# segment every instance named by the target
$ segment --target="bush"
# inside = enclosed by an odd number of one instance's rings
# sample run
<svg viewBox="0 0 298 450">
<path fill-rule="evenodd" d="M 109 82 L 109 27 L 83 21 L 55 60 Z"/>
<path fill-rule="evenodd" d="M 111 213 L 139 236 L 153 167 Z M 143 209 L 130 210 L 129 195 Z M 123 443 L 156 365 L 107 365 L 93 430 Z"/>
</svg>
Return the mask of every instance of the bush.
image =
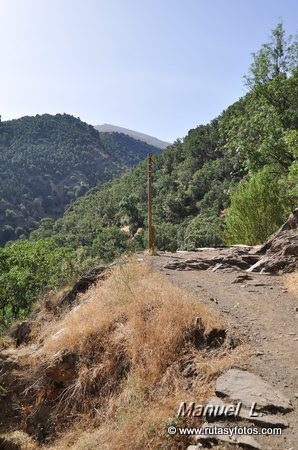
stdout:
<svg viewBox="0 0 298 450">
<path fill-rule="evenodd" d="M 72 260 L 72 250 L 65 248 L 58 248 L 53 239 L 45 239 L 34 242 L 20 241 L 12 244 L 4 248 L 0 248 L 0 324 L 8 325 L 12 320 L 24 317 L 31 309 L 33 304 L 37 299 L 39 294 L 49 289 L 53 289 L 61 286 L 70 275 Z"/>
<path fill-rule="evenodd" d="M 123 253 L 126 248 L 126 243 L 128 239 L 127 234 L 123 232 L 118 228 L 116 226 L 112 226 L 101 230 L 97 238 L 94 239 L 92 246 L 92 256 L 95 256 L 99 258 L 104 262 L 108 262 L 112 261 Z"/>
<path fill-rule="evenodd" d="M 221 219 L 215 216 L 208 216 L 200 215 L 195 218 L 191 220 L 186 229 L 184 237 L 184 248 L 190 251 L 196 248 L 201 247 L 216 247 L 222 245 L 222 231 L 223 225 Z"/>
<path fill-rule="evenodd" d="M 177 237 L 178 227 L 175 225 L 171 223 L 162 223 L 158 225 L 156 225 L 156 241 L 157 249 L 160 250 L 167 250 L 173 252 L 177 250 L 178 246 Z"/>
<path fill-rule="evenodd" d="M 225 243 L 229 245 L 240 243 L 250 245 L 262 244 L 271 234 L 277 230 L 287 217 L 290 211 L 282 199 L 279 182 L 276 178 L 272 178 L 268 169 L 265 169 L 253 175 L 249 180 L 240 182 L 231 197 L 231 205 L 226 212 L 226 226 L 224 236 Z"/>
</svg>

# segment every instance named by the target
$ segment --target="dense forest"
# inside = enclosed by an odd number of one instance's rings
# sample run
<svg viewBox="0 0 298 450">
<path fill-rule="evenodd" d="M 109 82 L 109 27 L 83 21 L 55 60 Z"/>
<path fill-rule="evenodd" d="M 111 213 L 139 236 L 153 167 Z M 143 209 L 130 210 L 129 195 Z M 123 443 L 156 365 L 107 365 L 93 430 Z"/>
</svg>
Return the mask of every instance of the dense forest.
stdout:
<svg viewBox="0 0 298 450">
<path fill-rule="evenodd" d="M 41 219 L 47 217 L 56 219 L 62 215 L 66 206 L 85 193 L 99 182 L 105 181 L 131 167 L 145 158 L 148 152 L 159 153 L 159 149 L 125 135 L 117 133 L 100 133 L 91 126 L 74 117 L 64 114 L 51 115 L 45 114 L 32 117 L 26 117 L 16 120 L 0 122 L 0 245 L 4 245 L 7 241 L 25 237 L 39 225 Z"/>
<path fill-rule="evenodd" d="M 298 44 L 286 36 L 280 23 L 273 31 L 269 41 L 255 54 L 248 75 L 244 78 L 248 93 L 208 124 L 192 129 L 182 141 L 178 140 L 154 160 L 154 218 L 158 250 L 192 249 L 204 246 L 215 246 L 239 243 L 254 245 L 262 242 L 281 225 L 291 210 L 297 205 L 298 195 Z M 56 221 L 51 218 L 43 219 L 38 230 L 32 231 L 29 242 L 18 242 L 0 251 L 0 307 L 6 322 L 27 312 L 37 293 L 61 285 L 69 275 L 78 273 L 86 267 L 99 261 L 110 261 L 121 254 L 142 250 L 146 247 L 147 202 L 146 163 L 142 162 L 129 171 L 111 181 L 97 186 L 70 205 L 63 217 Z M 62 260 L 63 264 L 46 266 L 50 277 L 37 277 L 30 283 L 35 285 L 35 292 L 26 303 L 13 311 L 5 302 L 10 291 L 13 305 L 19 305 L 17 287 L 30 272 L 30 262 L 38 247 L 50 250 L 54 255 L 63 250 L 66 256 Z M 111 136 L 106 136 L 103 141 L 106 145 Z M 9 264 L 10 258 L 16 262 L 13 267 Z M 25 256 L 26 264 L 18 263 Z M 19 260 L 15 257 L 19 252 L 22 256 Z"/>
</svg>

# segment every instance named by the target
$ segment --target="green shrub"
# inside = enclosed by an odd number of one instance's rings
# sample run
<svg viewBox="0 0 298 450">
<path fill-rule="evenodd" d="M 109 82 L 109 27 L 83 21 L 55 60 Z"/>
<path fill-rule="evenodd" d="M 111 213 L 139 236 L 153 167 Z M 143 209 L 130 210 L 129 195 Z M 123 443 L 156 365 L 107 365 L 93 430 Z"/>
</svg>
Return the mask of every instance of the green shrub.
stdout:
<svg viewBox="0 0 298 450">
<path fill-rule="evenodd" d="M 279 182 L 277 178 L 272 179 L 268 167 L 252 176 L 249 180 L 240 182 L 231 197 L 231 206 L 227 209 L 225 221 L 226 225 L 224 236 L 225 243 L 229 245 L 239 243 L 250 245 L 262 244 L 272 233 L 276 231 L 286 218 L 290 211 L 284 202 L 281 195 Z"/>
<path fill-rule="evenodd" d="M 184 240 L 184 248 L 190 251 L 196 248 L 201 247 L 214 247 L 222 245 L 222 229 L 223 225 L 221 219 L 215 216 L 199 215 L 190 221 L 185 231 Z"/>
<path fill-rule="evenodd" d="M 94 240 L 92 246 L 92 256 L 97 257 L 104 262 L 108 262 L 112 261 L 117 257 L 121 255 L 125 251 L 126 247 L 126 242 L 128 239 L 128 235 L 115 226 L 113 226 L 108 228 L 102 229 L 99 234 Z"/>
<path fill-rule="evenodd" d="M 178 241 L 177 237 L 178 229 L 177 225 L 175 225 L 171 223 L 162 223 L 158 225 L 156 225 L 156 241 L 157 249 L 160 250 L 167 250 L 173 252 L 177 250 L 178 246 Z"/>
<path fill-rule="evenodd" d="M 62 285 L 69 277 L 72 270 L 72 250 L 65 248 L 58 248 L 53 239 L 45 239 L 34 242 L 24 241 L 15 242 L 4 248 L 0 248 L 0 324 L 4 325 L 8 325 L 12 320 L 26 316 L 31 309 L 33 304 L 37 299 L 39 294 L 49 289 L 53 289 Z"/>
</svg>

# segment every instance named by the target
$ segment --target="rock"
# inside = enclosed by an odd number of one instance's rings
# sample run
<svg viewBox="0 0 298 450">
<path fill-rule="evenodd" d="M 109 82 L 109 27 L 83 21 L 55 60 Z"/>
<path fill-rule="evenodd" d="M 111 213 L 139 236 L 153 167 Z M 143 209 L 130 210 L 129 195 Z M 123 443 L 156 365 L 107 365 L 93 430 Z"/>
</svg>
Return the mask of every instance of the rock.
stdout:
<svg viewBox="0 0 298 450">
<path fill-rule="evenodd" d="M 269 248 L 273 245 L 275 240 L 282 236 L 286 236 L 282 232 L 293 230 L 297 230 L 298 228 L 298 208 L 296 208 L 284 224 L 280 227 L 278 231 L 271 236 L 269 238 L 263 245 L 259 248 L 258 253 L 263 254 L 265 254 Z"/>
<path fill-rule="evenodd" d="M 249 372 L 238 369 L 231 369 L 218 378 L 215 389 L 216 393 L 220 396 L 226 397 L 226 396 L 235 401 L 241 401 L 243 405 L 249 408 L 255 401 L 257 410 L 272 411 L 272 410 L 285 411 L 289 411 L 294 410 L 289 399 L 288 399 L 274 388 L 259 377 Z"/>
<path fill-rule="evenodd" d="M 44 403 L 36 406 L 35 410 L 31 414 L 27 416 L 26 425 L 26 432 L 31 436 L 33 436 L 40 441 L 44 441 L 46 437 L 50 435 L 51 431 L 50 426 L 50 418 L 52 410 L 50 406 Z"/>
<path fill-rule="evenodd" d="M 253 417 L 250 414 L 250 409 L 246 408 L 242 404 L 237 413 L 236 418 L 246 420 L 258 425 L 273 427 L 287 428 L 289 425 L 287 421 L 279 416 L 264 414 L 260 412 L 256 414 L 259 416 Z M 210 398 L 207 402 L 205 406 L 211 407 L 212 406 L 220 408 L 219 412 L 223 411 L 225 407 L 227 408 L 232 404 L 225 402 L 221 399 L 215 396 Z M 208 421 L 213 419 L 220 418 L 220 420 L 230 420 L 233 415 L 227 417 L 223 415 L 219 415 L 215 416 L 210 415 L 206 417 Z M 237 405 L 235 405 L 236 409 L 237 411 Z"/>
<path fill-rule="evenodd" d="M 58 388 L 64 388 L 68 385 L 75 379 L 76 375 L 76 359 L 77 359 L 75 354 L 70 353 L 63 355 L 61 360 L 57 361 L 56 364 L 50 367 L 46 368 L 45 373 L 48 378 L 55 383 Z"/>
<path fill-rule="evenodd" d="M 207 263 L 202 261 L 202 262 L 191 263 L 187 264 L 187 267 L 193 270 L 207 270 L 210 266 L 211 265 Z"/>
<path fill-rule="evenodd" d="M 261 271 L 261 273 L 276 273 L 280 271 L 287 272 L 292 272 L 298 267 L 298 207 L 285 223 L 281 226 L 279 230 L 268 239 L 255 254 L 262 254 L 264 255 L 260 261 L 254 264 L 247 272 Z"/>
<path fill-rule="evenodd" d="M 215 434 L 217 428 L 222 428 L 224 424 L 220 423 L 204 423 L 202 428 L 207 428 L 215 430 L 210 433 L 211 434 L 207 434 L 201 435 L 196 437 L 196 443 L 202 443 L 211 441 L 219 442 L 223 442 L 227 443 L 242 446 L 246 446 L 244 448 L 261 450 L 261 446 L 259 444 L 255 439 L 250 436 L 246 435 L 238 435 L 232 436 L 221 434 Z"/>
<path fill-rule="evenodd" d="M 249 268 L 250 266 L 250 264 L 248 263 L 241 257 L 231 255 L 224 258 L 223 258 L 222 262 L 223 264 L 227 264 L 229 266 L 237 267 L 244 270 Z"/>
<path fill-rule="evenodd" d="M 59 303 L 59 307 L 63 307 L 68 306 L 73 303 L 76 298 L 78 294 L 86 292 L 92 284 L 96 283 L 100 279 L 105 279 L 108 273 L 108 269 L 112 266 L 101 265 L 93 268 L 88 271 L 83 275 L 79 279 L 74 285 L 72 289 L 65 294 L 62 298 Z"/>
<path fill-rule="evenodd" d="M 212 272 L 216 272 L 217 270 L 222 269 L 227 267 L 227 265 L 220 263 L 218 263 L 213 267 Z"/>
<path fill-rule="evenodd" d="M 29 435 L 23 431 L 17 430 L 11 432 L 5 433 L 0 436 L 0 449 L 3 450 L 21 450 L 30 449 L 32 450 L 37 448 L 37 447 L 33 442 L 33 441 Z"/>
<path fill-rule="evenodd" d="M 13 327 L 10 333 L 10 335 L 15 341 L 16 347 L 18 347 L 22 344 L 24 343 L 28 343 L 30 340 L 30 335 L 32 327 L 32 323 L 28 320 L 20 323 L 18 323 L 14 326 Z"/>
<path fill-rule="evenodd" d="M 186 265 L 182 262 L 178 261 L 180 262 L 170 262 L 166 264 L 163 266 L 165 269 L 176 270 L 181 270 L 185 269 Z"/>
<path fill-rule="evenodd" d="M 265 263 L 265 260 L 264 262 L 261 258 L 261 260 L 257 262 L 246 270 L 246 272 L 250 273 L 253 272 L 260 272 Z"/>
<path fill-rule="evenodd" d="M 289 427 L 289 425 L 288 421 L 278 416 L 265 414 L 263 416 L 262 414 L 256 417 L 251 417 L 249 413 L 249 410 L 245 409 L 241 409 L 240 417 L 254 423 L 255 425 L 259 425 L 266 426 L 274 428 L 276 427 L 285 428 Z"/>
<path fill-rule="evenodd" d="M 250 275 L 246 274 L 240 274 L 235 277 L 235 278 L 232 282 L 232 284 L 241 283 L 246 280 L 252 280 L 252 277 Z"/>
<path fill-rule="evenodd" d="M 0 439 L 0 449 L 3 450 L 21 450 L 21 445 L 18 444 L 14 442 L 11 439 L 3 437 L 1 438 Z"/>
<path fill-rule="evenodd" d="M 206 261 L 189 259 L 188 260 L 180 261 L 171 261 L 165 265 L 164 266 L 165 269 L 178 270 L 206 270 L 210 267 L 210 263 L 207 259 Z"/>
<path fill-rule="evenodd" d="M 250 265 L 254 264 L 261 258 L 257 255 L 242 255 L 242 259 Z"/>
</svg>

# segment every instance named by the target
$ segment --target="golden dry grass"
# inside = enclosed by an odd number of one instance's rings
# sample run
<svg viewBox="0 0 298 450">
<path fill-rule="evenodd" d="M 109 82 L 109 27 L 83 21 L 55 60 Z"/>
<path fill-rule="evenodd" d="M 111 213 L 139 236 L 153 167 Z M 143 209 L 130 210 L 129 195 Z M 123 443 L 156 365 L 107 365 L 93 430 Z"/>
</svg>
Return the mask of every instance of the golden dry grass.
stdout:
<svg viewBox="0 0 298 450">
<path fill-rule="evenodd" d="M 288 274 L 286 274 L 282 276 L 282 280 L 286 288 L 291 292 L 298 294 L 298 271 Z"/>
<path fill-rule="evenodd" d="M 176 420 L 175 416 L 181 401 L 195 401 L 201 404 L 212 391 L 212 381 L 224 370 L 239 363 L 248 350 L 239 344 L 236 348 L 231 348 L 228 327 L 214 311 L 210 310 L 182 289 L 174 286 L 163 277 L 153 272 L 143 263 L 133 260 L 115 268 L 109 278 L 91 289 L 81 297 L 78 306 L 58 320 L 44 326 L 41 336 L 42 345 L 32 361 L 35 373 L 36 400 L 48 403 L 52 394 L 45 368 L 55 368 L 64 355 L 73 355 L 75 362 L 71 375 L 55 404 L 56 422 L 60 423 L 60 437 L 51 448 L 56 449 L 72 448 L 77 450 L 98 448 L 110 450 L 122 448 L 137 449 L 156 449 L 185 448 L 189 442 L 186 438 L 178 440 L 166 435 L 166 425 Z M 215 330 L 225 330 L 227 337 L 222 342 L 209 338 Z M 90 431 L 83 433 L 84 428 Z"/>
</svg>

